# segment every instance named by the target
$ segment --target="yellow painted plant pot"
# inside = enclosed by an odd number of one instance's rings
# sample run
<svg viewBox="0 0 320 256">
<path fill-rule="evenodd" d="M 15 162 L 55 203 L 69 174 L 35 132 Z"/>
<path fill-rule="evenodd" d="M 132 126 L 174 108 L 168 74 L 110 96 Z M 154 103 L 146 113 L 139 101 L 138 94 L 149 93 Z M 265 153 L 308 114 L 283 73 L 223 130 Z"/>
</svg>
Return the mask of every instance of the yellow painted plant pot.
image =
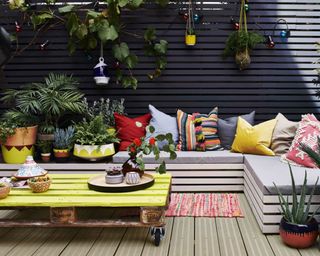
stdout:
<svg viewBox="0 0 320 256">
<path fill-rule="evenodd" d="M 97 161 L 112 155 L 115 154 L 114 144 L 112 142 L 111 144 L 101 145 L 100 146 L 96 145 L 83 145 L 75 144 L 73 154 L 78 157 L 84 159 L 91 161 Z"/>
<path fill-rule="evenodd" d="M 185 38 L 185 44 L 188 46 L 194 46 L 196 43 L 196 35 L 187 35 L 186 33 Z"/>
<path fill-rule="evenodd" d="M 34 146 L 16 146 L 18 147 L 13 146 L 9 146 L 1 145 L 2 153 L 3 158 L 4 162 L 11 164 L 23 164 L 28 156 L 34 154 Z"/>
</svg>

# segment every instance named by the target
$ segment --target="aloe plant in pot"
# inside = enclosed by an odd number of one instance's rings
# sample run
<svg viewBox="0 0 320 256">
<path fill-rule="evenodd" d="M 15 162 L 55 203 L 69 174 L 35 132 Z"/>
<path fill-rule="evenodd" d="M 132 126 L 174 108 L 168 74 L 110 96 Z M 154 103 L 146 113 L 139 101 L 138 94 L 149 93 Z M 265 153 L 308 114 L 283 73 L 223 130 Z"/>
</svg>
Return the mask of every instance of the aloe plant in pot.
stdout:
<svg viewBox="0 0 320 256">
<path fill-rule="evenodd" d="M 296 185 L 291 166 L 289 165 L 291 179 L 292 185 L 292 205 L 290 205 L 289 197 L 285 198 L 275 183 L 274 184 L 278 194 L 281 208 L 281 213 L 283 217 L 280 223 L 280 235 L 283 242 L 291 247 L 298 248 L 306 248 L 312 246 L 315 242 L 318 236 L 319 232 L 318 224 L 314 217 L 320 207 L 310 214 L 310 209 L 313 196 L 318 183 L 319 177 L 317 179 L 309 195 L 309 197 L 307 200 L 307 173 L 305 172 L 303 184 L 301 188 L 300 199 L 298 198 Z"/>
<path fill-rule="evenodd" d="M 70 150 L 72 149 L 74 140 L 74 136 L 75 128 L 71 126 L 70 126 L 65 129 L 63 129 L 57 128 L 54 133 L 53 152 L 54 152 L 55 160 L 58 162 L 65 162 L 69 159 L 70 155 Z"/>
</svg>

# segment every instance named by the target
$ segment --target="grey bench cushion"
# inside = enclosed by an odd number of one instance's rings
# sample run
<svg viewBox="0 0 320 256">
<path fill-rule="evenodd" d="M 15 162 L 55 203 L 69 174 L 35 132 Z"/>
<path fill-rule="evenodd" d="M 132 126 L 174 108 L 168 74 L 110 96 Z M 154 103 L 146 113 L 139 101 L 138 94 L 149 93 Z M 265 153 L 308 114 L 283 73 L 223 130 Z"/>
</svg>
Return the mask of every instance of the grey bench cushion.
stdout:
<svg viewBox="0 0 320 256">
<path fill-rule="evenodd" d="M 277 193 L 275 188 L 272 182 L 275 182 L 280 190 L 284 194 L 292 194 L 291 185 L 291 181 L 289 169 L 288 164 L 281 162 L 279 157 L 250 155 L 245 155 L 244 163 L 247 168 L 255 180 L 264 195 L 276 195 Z M 294 166 L 292 166 L 293 173 L 298 191 L 300 193 L 304 178 L 305 170 L 307 171 L 307 176 L 308 192 L 310 192 L 318 176 L 320 176 L 320 170 Z M 315 194 L 320 194 L 320 183 L 317 190 Z"/>
<path fill-rule="evenodd" d="M 205 152 L 191 151 L 178 151 L 176 160 L 170 160 L 167 152 L 161 152 L 160 161 L 163 159 L 167 163 L 182 164 L 242 164 L 244 160 L 243 158 L 243 154 L 236 153 L 232 153 L 228 151 L 209 151 Z M 127 151 L 121 151 L 113 156 L 113 163 L 124 163 L 129 157 Z M 152 154 L 147 156 L 144 156 L 145 163 L 149 164 L 156 163 Z"/>
</svg>

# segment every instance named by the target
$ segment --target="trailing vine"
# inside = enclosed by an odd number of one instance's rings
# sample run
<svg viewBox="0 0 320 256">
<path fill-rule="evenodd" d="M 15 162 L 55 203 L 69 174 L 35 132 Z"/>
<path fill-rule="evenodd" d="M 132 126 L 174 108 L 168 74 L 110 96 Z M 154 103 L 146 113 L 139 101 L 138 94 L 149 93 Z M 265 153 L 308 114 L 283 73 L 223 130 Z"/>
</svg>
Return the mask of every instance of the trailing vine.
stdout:
<svg viewBox="0 0 320 256">
<path fill-rule="evenodd" d="M 57 6 L 54 0 L 46 0 L 43 5 L 30 4 L 27 0 L 9 0 L 9 9 L 22 13 L 24 22 L 29 22 L 33 24 L 34 33 L 34 37 L 30 40 L 29 44 L 22 49 L 18 49 L 18 32 L 16 37 L 17 47 L 16 55 L 20 54 L 26 49 L 33 44 L 39 34 L 59 25 L 64 25 L 68 33 L 68 43 L 67 47 L 70 54 L 72 54 L 79 48 L 87 52 L 94 50 L 100 47 L 100 43 L 104 45 L 111 44 L 112 54 L 116 62 L 116 82 L 121 83 L 123 87 L 137 89 L 138 81 L 132 70 L 136 67 L 138 60 L 138 56 L 133 53 L 125 41 L 125 37 L 132 36 L 144 39 L 144 43 L 145 55 L 155 57 L 155 71 L 147 76 L 151 79 L 159 77 L 166 66 L 167 41 L 158 39 L 154 28 L 148 28 L 143 35 L 138 35 L 127 32 L 121 18 L 122 10 L 136 10 L 144 4 L 144 0 L 102 0 L 104 8 L 100 6 L 98 1 L 84 5 L 75 5 L 69 4 L 62 6 Z M 153 0 L 158 4 L 163 7 L 168 4 L 168 0 Z"/>
</svg>

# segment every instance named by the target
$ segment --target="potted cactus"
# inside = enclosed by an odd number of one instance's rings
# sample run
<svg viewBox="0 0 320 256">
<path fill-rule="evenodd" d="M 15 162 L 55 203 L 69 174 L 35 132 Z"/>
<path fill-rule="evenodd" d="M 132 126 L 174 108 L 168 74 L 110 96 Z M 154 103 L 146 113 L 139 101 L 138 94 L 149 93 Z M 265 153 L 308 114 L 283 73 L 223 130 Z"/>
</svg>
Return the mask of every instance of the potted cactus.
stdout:
<svg viewBox="0 0 320 256">
<path fill-rule="evenodd" d="M 54 155 L 57 162 L 65 162 L 69 159 L 70 155 L 70 150 L 72 149 L 73 143 L 74 134 L 75 130 L 74 127 L 70 126 L 68 128 L 64 129 L 57 128 L 54 133 L 54 137 L 53 148 Z"/>
<path fill-rule="evenodd" d="M 306 195 L 307 191 L 307 174 L 305 171 L 304 181 L 301 190 L 300 199 L 298 199 L 295 182 L 290 164 L 289 166 L 292 184 L 292 204 L 290 207 L 289 197 L 285 198 L 275 183 L 274 184 L 278 194 L 281 208 L 282 218 L 280 224 L 280 236 L 283 242 L 291 247 L 296 248 L 306 248 L 312 246 L 315 242 L 318 236 L 318 224 L 314 217 L 320 207 L 311 214 L 309 214 L 311 204 L 314 193 L 318 183 L 319 178 L 318 177 L 312 189 L 308 199 Z"/>
<path fill-rule="evenodd" d="M 51 141 L 45 140 L 39 140 L 36 145 L 40 150 L 41 158 L 43 162 L 49 162 L 51 157 L 52 143 Z"/>
</svg>

